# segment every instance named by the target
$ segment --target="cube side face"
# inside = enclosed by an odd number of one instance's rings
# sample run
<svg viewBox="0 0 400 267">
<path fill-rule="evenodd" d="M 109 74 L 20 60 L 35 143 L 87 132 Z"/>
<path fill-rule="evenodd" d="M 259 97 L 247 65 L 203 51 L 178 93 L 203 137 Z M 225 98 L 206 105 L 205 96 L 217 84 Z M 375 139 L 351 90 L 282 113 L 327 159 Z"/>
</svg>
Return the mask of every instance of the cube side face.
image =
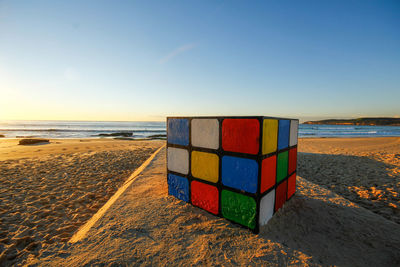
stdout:
<svg viewBox="0 0 400 267">
<path fill-rule="evenodd" d="M 266 225 L 280 206 L 295 193 L 295 177 L 297 154 L 297 130 L 291 126 L 298 127 L 298 120 L 258 117 L 180 117 L 178 118 L 167 118 L 167 162 L 169 194 L 190 203 L 211 213 L 239 224 L 257 233 L 260 226 Z"/>
<path fill-rule="evenodd" d="M 298 127 L 299 123 L 298 120 L 288 119 L 278 119 L 264 118 L 263 123 L 263 137 L 262 142 L 263 152 L 260 196 L 259 226 L 266 225 L 269 219 L 271 219 L 273 214 L 279 210 L 284 204 L 284 203 L 294 195 L 296 187 L 297 153 Z"/>
</svg>

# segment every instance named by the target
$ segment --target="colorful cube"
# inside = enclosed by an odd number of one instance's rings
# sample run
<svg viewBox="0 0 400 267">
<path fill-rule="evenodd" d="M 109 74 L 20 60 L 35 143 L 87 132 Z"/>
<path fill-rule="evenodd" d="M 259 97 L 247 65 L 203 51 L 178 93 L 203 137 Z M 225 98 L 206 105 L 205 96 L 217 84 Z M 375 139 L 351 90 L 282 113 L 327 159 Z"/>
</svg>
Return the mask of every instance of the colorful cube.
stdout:
<svg viewBox="0 0 400 267">
<path fill-rule="evenodd" d="M 213 214 L 227 219 L 250 229 L 257 234 L 261 226 L 265 226 L 275 213 L 295 194 L 296 186 L 298 120 L 256 116 L 258 117 L 167 117 L 167 178 L 169 194 L 181 200 L 188 202 Z"/>
</svg>

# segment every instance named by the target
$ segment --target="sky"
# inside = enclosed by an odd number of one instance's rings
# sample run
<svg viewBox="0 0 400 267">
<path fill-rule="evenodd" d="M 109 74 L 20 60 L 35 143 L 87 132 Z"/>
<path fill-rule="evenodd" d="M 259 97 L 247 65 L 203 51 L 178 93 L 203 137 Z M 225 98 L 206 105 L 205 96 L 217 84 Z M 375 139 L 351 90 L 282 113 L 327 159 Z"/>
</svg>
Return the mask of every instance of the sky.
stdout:
<svg viewBox="0 0 400 267">
<path fill-rule="evenodd" d="M 185 116 L 262 115 L 307 119 L 346 118 L 369 116 L 400 116 L 400 1 L 293 1 L 101 1 L 0 1 L 0 120 L 67 120 L 164 121 L 166 116 Z"/>
</svg>

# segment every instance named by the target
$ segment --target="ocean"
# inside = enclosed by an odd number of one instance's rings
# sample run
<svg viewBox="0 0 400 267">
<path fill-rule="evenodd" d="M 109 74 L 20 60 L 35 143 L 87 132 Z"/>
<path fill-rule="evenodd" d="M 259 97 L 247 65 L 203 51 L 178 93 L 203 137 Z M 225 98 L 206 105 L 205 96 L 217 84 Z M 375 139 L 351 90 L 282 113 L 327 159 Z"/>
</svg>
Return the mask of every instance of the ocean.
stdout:
<svg viewBox="0 0 400 267">
<path fill-rule="evenodd" d="M 92 121 L 0 121 L 0 134 L 4 135 L 7 138 L 26 138 L 30 137 L 51 138 L 100 138 L 99 134 L 110 134 L 120 132 L 131 132 L 133 138 L 146 138 L 155 135 L 166 135 L 166 122 L 128 122 L 100 121 L 96 122 Z"/>
<path fill-rule="evenodd" d="M 49 138 L 107 138 L 98 135 L 103 134 L 110 134 L 120 132 L 127 132 L 132 133 L 132 138 L 147 138 L 156 135 L 166 135 L 166 122 L 112 122 L 106 121 L 102 122 L 84 121 L 0 121 L 0 133 L 7 138 L 26 138 L 30 137 Z M 299 129 L 299 137 L 377 137 L 400 136 L 400 126 L 364 126 L 342 125 L 306 125 L 300 124 Z"/>
</svg>

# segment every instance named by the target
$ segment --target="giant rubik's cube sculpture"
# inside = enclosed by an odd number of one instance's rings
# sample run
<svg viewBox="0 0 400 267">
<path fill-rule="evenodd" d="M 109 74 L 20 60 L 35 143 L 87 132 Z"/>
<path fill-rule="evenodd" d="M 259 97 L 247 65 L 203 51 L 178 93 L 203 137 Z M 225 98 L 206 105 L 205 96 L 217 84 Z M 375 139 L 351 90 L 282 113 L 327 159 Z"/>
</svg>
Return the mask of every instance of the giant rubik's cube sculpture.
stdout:
<svg viewBox="0 0 400 267">
<path fill-rule="evenodd" d="M 169 194 L 203 209 L 213 214 L 220 216 L 244 226 L 256 232 L 271 219 L 274 213 L 295 193 L 296 183 L 298 120 L 263 117 L 167 117 L 167 177 Z"/>
</svg>

